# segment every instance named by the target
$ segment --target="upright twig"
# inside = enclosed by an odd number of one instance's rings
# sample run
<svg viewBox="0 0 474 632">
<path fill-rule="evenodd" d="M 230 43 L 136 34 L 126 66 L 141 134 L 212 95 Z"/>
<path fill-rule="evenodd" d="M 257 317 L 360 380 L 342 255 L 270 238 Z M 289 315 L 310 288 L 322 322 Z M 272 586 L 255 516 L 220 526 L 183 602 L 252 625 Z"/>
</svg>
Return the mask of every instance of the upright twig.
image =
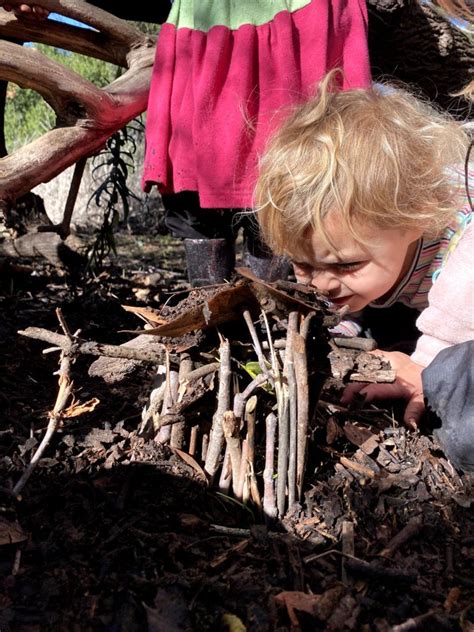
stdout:
<svg viewBox="0 0 474 632">
<path fill-rule="evenodd" d="M 166 359 L 166 385 L 162 409 L 160 418 L 168 414 L 173 405 L 176 403 L 178 395 L 178 372 L 170 369 L 170 360 L 169 353 L 167 350 Z M 155 440 L 161 444 L 165 444 L 169 442 L 171 437 L 171 425 L 162 425 Z"/>
<path fill-rule="evenodd" d="M 236 490 L 236 497 L 243 501 L 244 503 L 248 502 L 249 495 L 248 474 L 248 443 L 246 439 L 243 439 L 241 446 L 241 459 Z"/>
<path fill-rule="evenodd" d="M 241 393 L 236 393 L 234 397 L 233 410 L 236 417 L 240 419 L 243 417 L 246 404 L 248 399 L 256 389 L 272 379 L 272 373 L 268 373 L 266 374 L 261 374 L 254 378 Z"/>
<path fill-rule="evenodd" d="M 183 352 L 180 357 L 180 362 L 178 376 L 178 380 L 179 384 L 178 389 L 178 396 L 177 403 L 181 402 L 186 392 L 187 384 L 187 377 L 191 372 L 193 368 L 193 362 L 191 357 L 188 352 Z M 184 421 L 172 425 L 170 443 L 171 447 L 181 449 L 184 443 L 185 423 Z"/>
<path fill-rule="evenodd" d="M 265 516 L 272 520 L 276 518 L 277 514 L 277 510 L 274 485 L 274 466 L 275 444 L 277 419 L 273 412 L 266 417 L 266 430 L 265 453 L 265 466 L 263 474 L 264 488 L 263 508 Z"/>
<path fill-rule="evenodd" d="M 246 323 L 250 334 L 257 357 L 258 363 L 263 374 L 267 375 L 269 370 L 269 364 L 263 352 L 262 346 L 258 337 L 250 312 L 246 309 L 243 314 Z"/>
<path fill-rule="evenodd" d="M 345 563 L 346 557 L 354 557 L 355 553 L 354 534 L 354 524 L 352 521 L 344 520 L 342 524 L 341 543 L 343 556 L 341 562 L 341 576 L 342 582 L 346 585 L 351 584 L 351 579 L 348 574 Z"/>
<path fill-rule="evenodd" d="M 224 445 L 224 438 L 222 424 L 224 413 L 230 409 L 230 403 L 231 365 L 231 352 L 229 340 L 222 338 L 219 351 L 220 357 L 219 383 L 217 409 L 213 417 L 211 429 L 204 468 L 212 481 L 218 468 L 220 456 Z"/>
<path fill-rule="evenodd" d="M 247 462 L 248 466 L 249 488 L 250 496 L 255 505 L 261 510 L 261 500 L 257 482 L 257 478 L 255 474 L 255 432 L 256 414 L 257 396 L 254 395 L 247 400 L 245 410 L 245 420 L 247 427 L 247 431 L 246 440 L 248 448 Z"/>
<path fill-rule="evenodd" d="M 308 314 L 300 327 L 300 333 L 295 335 L 293 354 L 297 389 L 298 406 L 297 415 L 297 454 L 296 477 L 297 492 L 298 500 L 301 501 L 302 497 L 304 472 L 306 464 L 307 443 L 307 439 L 309 419 L 309 395 L 308 374 L 306 344 L 310 323 L 315 314 Z"/>
<path fill-rule="evenodd" d="M 294 363 L 294 341 L 297 333 L 299 314 L 298 312 L 291 312 L 288 319 L 287 340 L 283 373 L 287 383 L 288 393 L 289 419 L 289 430 L 288 434 L 289 438 L 288 475 L 288 508 L 292 507 L 296 500 L 296 484 L 297 442 L 297 411 L 298 403 Z"/>
<path fill-rule="evenodd" d="M 233 412 L 234 411 L 227 410 L 223 416 L 222 423 L 223 431 L 229 452 L 232 470 L 232 486 L 233 492 L 237 499 L 241 499 L 241 494 L 239 488 L 239 479 L 241 467 L 242 453 L 241 444 L 239 434 L 239 424 Z"/>
<path fill-rule="evenodd" d="M 278 448 L 277 471 L 277 504 L 279 516 L 283 517 L 286 505 L 286 491 L 288 470 L 289 450 L 289 413 L 288 390 L 287 384 L 280 382 L 278 389 L 276 382 L 275 386 L 277 397 L 278 425 Z"/>
<path fill-rule="evenodd" d="M 159 411 L 161 410 L 166 390 L 166 381 L 165 377 L 166 371 L 166 367 L 160 364 L 157 370 L 157 374 L 155 377 L 152 390 L 150 394 L 148 406 L 142 410 L 142 419 L 138 433 L 140 435 L 145 435 L 155 436 L 159 429 Z"/>
<path fill-rule="evenodd" d="M 277 403 L 278 425 L 278 453 L 277 476 L 277 505 L 280 516 L 283 516 L 285 510 L 286 490 L 288 455 L 288 398 L 287 389 L 283 383 L 280 366 L 273 342 L 270 327 L 266 313 L 262 310 L 261 314 L 266 326 L 267 338 L 271 356 L 272 371 L 274 376 L 275 384 L 275 392 Z"/>
</svg>

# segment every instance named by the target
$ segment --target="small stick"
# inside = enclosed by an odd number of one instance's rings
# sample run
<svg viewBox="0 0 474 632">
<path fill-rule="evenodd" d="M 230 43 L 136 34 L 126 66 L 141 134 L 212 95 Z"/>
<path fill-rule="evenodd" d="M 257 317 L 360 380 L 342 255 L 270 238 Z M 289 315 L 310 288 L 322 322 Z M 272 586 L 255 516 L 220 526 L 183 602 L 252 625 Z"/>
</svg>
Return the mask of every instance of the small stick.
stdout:
<svg viewBox="0 0 474 632">
<path fill-rule="evenodd" d="M 15 552 L 15 555 L 13 564 L 11 572 L 11 575 L 14 576 L 18 575 L 20 571 L 21 559 L 22 551 L 19 547 Z"/>
<path fill-rule="evenodd" d="M 193 362 L 189 353 L 183 352 L 180 357 L 180 362 L 178 376 L 178 394 L 177 403 L 181 402 L 186 392 L 187 378 L 193 367 Z M 171 431 L 170 446 L 174 448 L 182 449 L 184 442 L 185 426 L 185 422 L 183 421 L 173 425 Z"/>
<path fill-rule="evenodd" d="M 346 585 L 351 583 L 347 573 L 345 562 L 346 560 L 345 556 L 349 556 L 354 557 L 355 550 L 354 539 L 354 523 L 350 521 L 344 520 L 342 524 L 342 533 L 341 540 L 343 557 L 342 558 L 342 570 L 341 574 L 342 582 Z"/>
<path fill-rule="evenodd" d="M 209 530 L 224 535 L 236 537 L 242 537 L 247 538 L 251 536 L 251 531 L 248 529 L 229 527 L 218 525 L 212 524 L 209 526 Z"/>
<path fill-rule="evenodd" d="M 392 567 L 388 568 L 383 567 L 358 559 L 357 560 L 351 557 L 347 557 L 346 564 L 347 570 L 354 575 L 374 580 L 408 584 L 416 583 L 418 578 L 417 574 L 397 569 Z"/>
<path fill-rule="evenodd" d="M 220 362 L 214 362 L 202 366 L 195 369 L 189 372 L 186 376 L 186 382 L 190 383 L 198 379 L 206 377 L 206 376 L 219 370 L 220 366 Z"/>
<path fill-rule="evenodd" d="M 340 463 L 344 466 L 367 478 L 375 478 L 375 472 L 369 468 L 359 463 L 353 461 L 344 456 L 340 458 Z"/>
<path fill-rule="evenodd" d="M 316 312 L 312 312 L 308 314 L 307 314 L 301 325 L 300 334 L 306 341 L 308 336 L 312 320 L 313 320 L 316 315 Z"/>
<path fill-rule="evenodd" d="M 269 364 L 265 357 L 263 353 L 262 346 L 258 337 L 251 315 L 249 311 L 245 309 L 243 316 L 249 330 L 257 357 L 258 362 L 261 370 L 263 374 L 268 374 L 268 368 Z"/>
<path fill-rule="evenodd" d="M 205 463 L 207 456 L 209 444 L 209 435 L 207 432 L 202 435 L 201 450 L 201 461 Z"/>
<path fill-rule="evenodd" d="M 381 551 L 380 556 L 389 558 L 392 557 L 396 550 L 411 538 L 419 534 L 423 528 L 424 524 L 422 514 L 412 517 L 402 530 L 392 538 L 385 548 Z"/>
<path fill-rule="evenodd" d="M 240 443 L 238 423 L 233 411 L 226 411 L 223 416 L 222 423 L 223 431 L 229 452 L 232 469 L 232 484 L 233 492 L 237 499 L 241 499 L 241 493 L 239 496 L 239 478 L 241 466 L 242 454 L 241 443 Z"/>
<path fill-rule="evenodd" d="M 284 339 L 278 339 L 273 342 L 273 346 L 275 349 L 284 350 L 286 347 L 286 340 Z M 265 350 L 269 350 L 270 348 L 268 341 L 262 341 L 262 348 Z"/>
<path fill-rule="evenodd" d="M 364 351 L 374 351 L 377 347 L 377 342 L 372 338 L 367 338 L 355 336 L 353 337 L 340 337 L 336 336 L 332 338 L 332 339 L 336 346 L 343 348 L 346 348 Z"/>
<path fill-rule="evenodd" d="M 190 437 L 189 444 L 188 452 L 191 456 L 195 456 L 196 455 L 197 445 L 198 433 L 199 429 L 199 425 L 196 424 L 191 427 Z"/>
<path fill-rule="evenodd" d="M 272 378 L 271 374 L 261 374 L 257 376 L 253 379 L 241 393 L 237 393 L 234 397 L 233 411 L 236 417 L 240 419 L 242 418 L 244 414 L 245 406 L 247 399 L 252 395 L 253 391 L 264 384 Z"/>
<path fill-rule="evenodd" d="M 283 374 L 286 379 L 288 387 L 289 413 L 289 447 L 288 470 L 288 507 L 291 508 L 294 504 L 296 500 L 296 475 L 297 453 L 297 390 L 294 363 L 294 342 L 297 331 L 299 314 L 296 312 L 291 312 L 288 319 L 287 338 L 287 344 L 284 363 Z"/>
<path fill-rule="evenodd" d="M 431 619 L 439 614 L 439 610 L 434 609 L 427 612 L 412 618 L 410 618 L 401 624 L 395 625 L 391 628 L 391 632 L 410 632 L 421 629 L 426 629 L 424 624 Z"/>
<path fill-rule="evenodd" d="M 230 409 L 231 364 L 231 355 L 230 344 L 227 339 L 222 339 L 219 351 L 220 355 L 219 383 L 217 409 L 213 417 L 209 441 L 209 445 L 206 456 L 204 468 L 212 481 L 217 471 L 219 460 L 224 444 L 224 439 L 222 423 L 224 413 Z"/>
<path fill-rule="evenodd" d="M 349 377 L 350 381 L 358 382 L 379 383 L 393 383 L 396 378 L 396 374 L 395 370 L 388 369 L 384 370 L 383 369 L 364 373 L 359 373 L 357 372 L 351 373 Z"/>
<path fill-rule="evenodd" d="M 277 418 L 272 412 L 266 418 L 266 431 L 265 454 L 265 466 L 263 474 L 264 488 L 263 509 L 266 516 L 270 519 L 274 519 L 277 515 L 277 511 L 274 486 L 274 458 Z"/>
</svg>

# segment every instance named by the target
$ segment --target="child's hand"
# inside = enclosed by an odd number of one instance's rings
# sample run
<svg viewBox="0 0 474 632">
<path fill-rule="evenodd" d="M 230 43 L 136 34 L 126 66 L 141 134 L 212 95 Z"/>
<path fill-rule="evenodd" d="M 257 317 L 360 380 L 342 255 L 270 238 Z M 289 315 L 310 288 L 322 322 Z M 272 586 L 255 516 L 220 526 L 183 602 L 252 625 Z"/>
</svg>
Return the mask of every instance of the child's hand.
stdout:
<svg viewBox="0 0 474 632">
<path fill-rule="evenodd" d="M 0 6 L 4 8 L 7 11 L 13 11 L 17 17 L 23 17 L 29 19 L 42 20 L 46 19 L 49 15 L 49 11 L 40 6 L 28 4 L 24 4 L 18 5 L 14 7 L 7 2 L 5 3 L 1 0 L 0 1 Z"/>
<path fill-rule="evenodd" d="M 396 372 L 396 381 L 389 384 L 350 383 L 345 389 L 341 398 L 341 403 L 345 405 L 349 404 L 357 393 L 363 394 L 368 402 L 383 399 L 407 399 L 407 404 L 404 415 L 404 422 L 411 430 L 416 429 L 425 410 L 421 374 L 424 367 L 413 362 L 409 356 L 400 352 L 384 352 L 379 350 L 372 352 L 389 361 Z"/>
</svg>

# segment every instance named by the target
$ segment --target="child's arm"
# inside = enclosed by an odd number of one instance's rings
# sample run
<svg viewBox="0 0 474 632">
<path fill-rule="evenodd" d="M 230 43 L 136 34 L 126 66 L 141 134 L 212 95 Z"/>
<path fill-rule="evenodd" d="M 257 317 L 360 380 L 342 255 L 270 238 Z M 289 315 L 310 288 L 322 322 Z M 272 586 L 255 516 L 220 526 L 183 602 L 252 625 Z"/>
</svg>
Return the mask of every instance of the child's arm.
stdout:
<svg viewBox="0 0 474 632">
<path fill-rule="evenodd" d="M 413 361 L 424 366 L 429 365 L 437 354 L 443 349 L 452 345 L 474 339 L 474 289 L 473 285 L 474 273 L 473 255 L 474 249 L 474 220 L 465 229 L 455 249 L 450 255 L 438 278 L 433 285 L 428 296 L 429 305 L 422 313 L 417 321 L 417 327 L 422 333 L 412 357 Z"/>
</svg>

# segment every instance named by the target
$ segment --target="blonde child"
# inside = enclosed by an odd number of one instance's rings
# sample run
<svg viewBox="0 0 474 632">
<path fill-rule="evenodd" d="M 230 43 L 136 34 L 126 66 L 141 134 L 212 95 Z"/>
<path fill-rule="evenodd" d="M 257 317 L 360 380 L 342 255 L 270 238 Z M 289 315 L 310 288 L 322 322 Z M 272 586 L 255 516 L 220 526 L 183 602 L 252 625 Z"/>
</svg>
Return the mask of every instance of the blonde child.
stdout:
<svg viewBox="0 0 474 632">
<path fill-rule="evenodd" d="M 333 71 L 323 81 L 315 98 L 295 109 L 271 141 L 262 159 L 256 194 L 259 221 L 264 239 L 275 253 L 288 255 L 292 260 L 297 281 L 315 286 L 326 293 L 336 307 L 349 306 L 349 313 L 357 313 L 367 306 L 382 308 L 401 302 L 421 312 L 416 324 L 421 334 L 411 357 L 401 353 L 385 353 L 397 370 L 397 381 L 391 385 L 361 385 L 347 387 L 342 401 L 348 403 L 357 389 L 369 399 L 402 397 L 408 400 L 404 420 L 411 428 L 418 424 L 424 408 L 421 372 L 444 348 L 474 339 L 473 269 L 474 227 L 464 184 L 464 164 L 470 140 L 460 124 L 439 113 L 404 90 L 377 87 L 343 92 L 337 89 L 338 73 Z M 473 394 L 470 384 L 471 412 Z"/>
</svg>

